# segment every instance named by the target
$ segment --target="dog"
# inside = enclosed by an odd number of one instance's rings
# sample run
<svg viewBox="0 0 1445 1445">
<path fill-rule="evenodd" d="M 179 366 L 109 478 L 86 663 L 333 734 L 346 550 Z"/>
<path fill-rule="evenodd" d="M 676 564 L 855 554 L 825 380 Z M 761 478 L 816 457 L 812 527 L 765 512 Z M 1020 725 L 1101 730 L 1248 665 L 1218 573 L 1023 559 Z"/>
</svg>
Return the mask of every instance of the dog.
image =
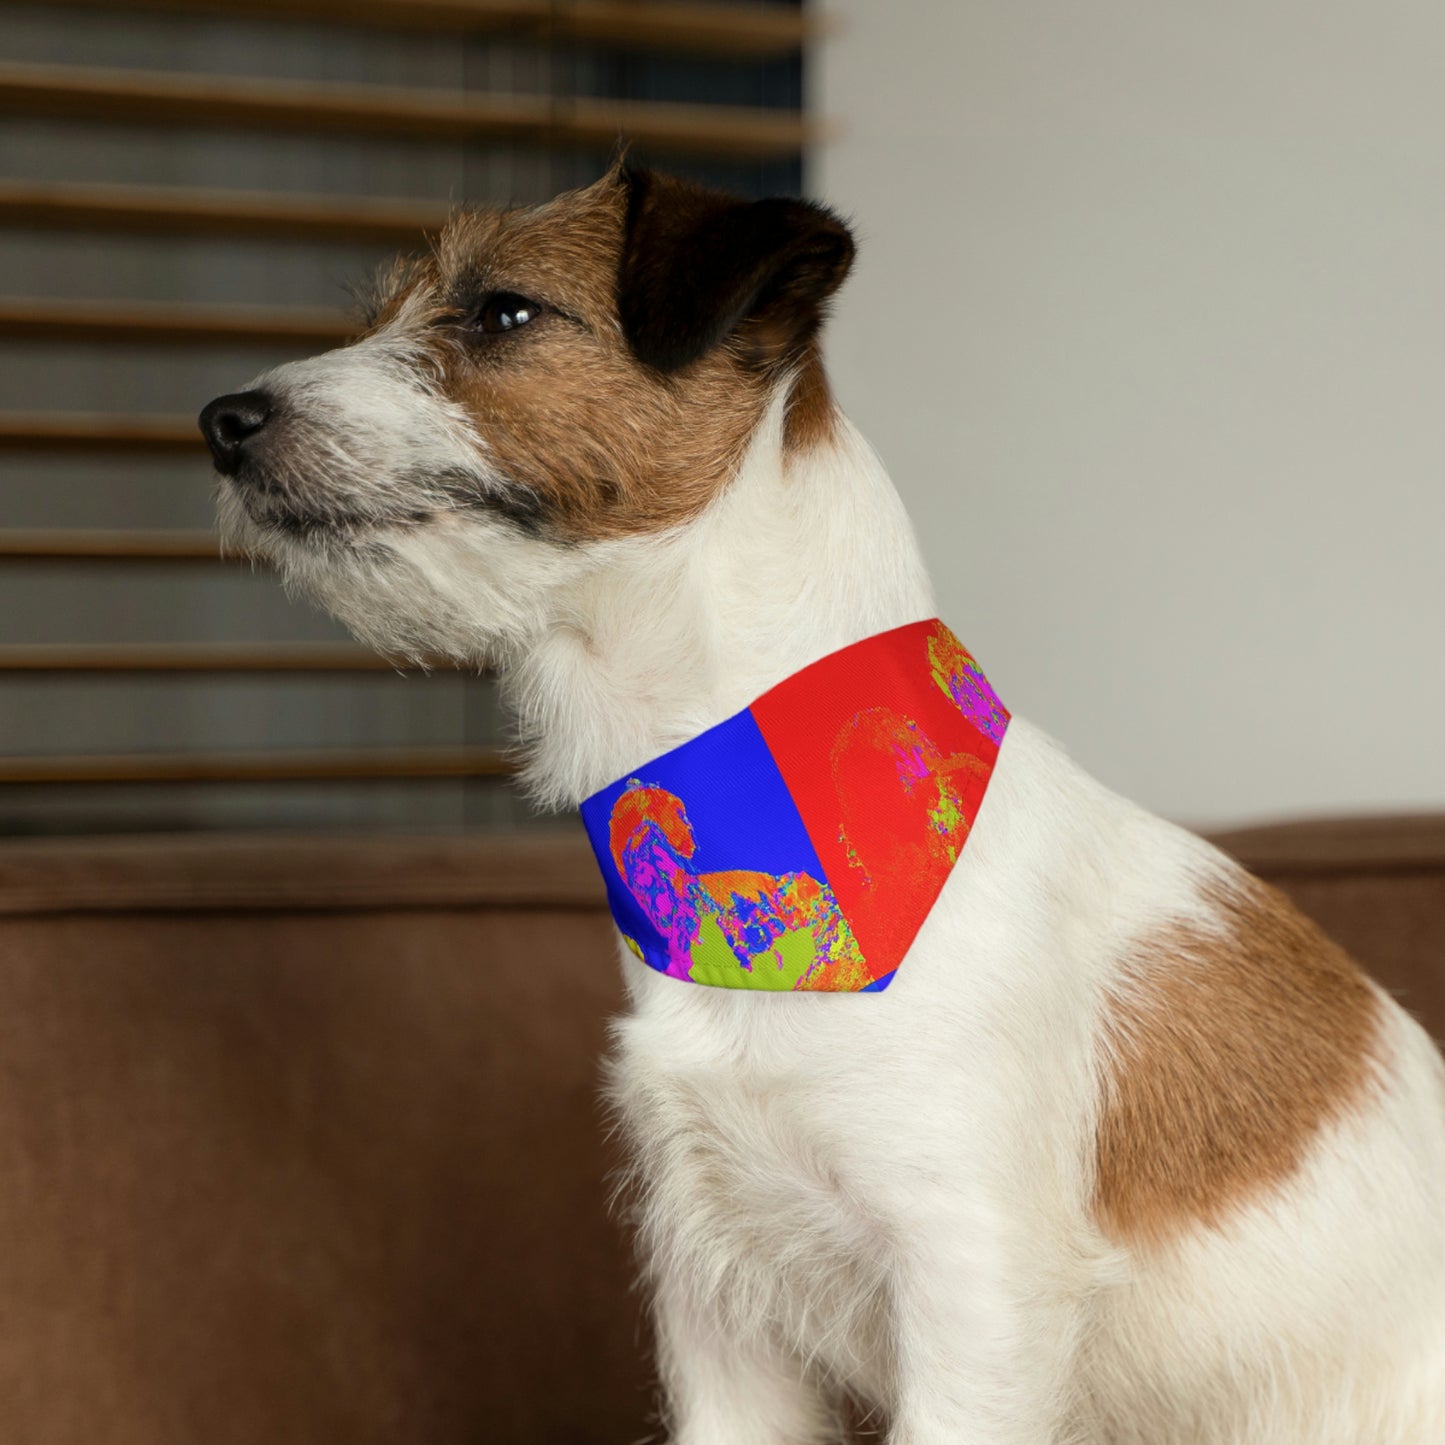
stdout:
<svg viewBox="0 0 1445 1445">
<path fill-rule="evenodd" d="M 966 830 L 945 839 L 945 876 L 885 993 L 845 998 L 803 988 L 796 970 L 766 997 L 687 982 L 620 946 L 631 1009 L 617 1024 L 609 1087 L 635 1159 L 640 1244 L 652 1300 L 667 1424 L 676 1445 L 802 1445 L 838 1439 L 842 1412 L 862 1402 L 896 1445 L 1420 1445 L 1445 1439 L 1445 1072 L 1425 1032 L 1290 905 L 1204 842 L 1107 792 L 1039 731 L 958 685 L 976 735 L 994 727 L 991 781 Z M 849 946 L 818 877 L 787 862 L 732 874 L 702 865 L 710 835 L 646 765 L 717 727 L 817 660 L 934 616 L 931 588 L 907 517 L 879 460 L 833 403 L 818 348 L 821 322 L 855 255 L 849 227 L 826 208 L 789 198 L 746 202 L 619 162 L 595 185 L 532 208 L 458 212 L 431 252 L 384 277 L 364 335 L 338 350 L 273 370 L 202 412 L 228 545 L 261 557 L 386 654 L 495 666 L 517 722 L 526 782 L 544 804 L 574 808 L 612 784 L 632 792 L 602 846 L 657 910 L 691 898 L 696 923 L 729 939 L 723 971 L 787 970 L 778 939 L 828 929 L 846 977 Z M 866 809 L 828 841 L 860 853 L 885 842 Z"/>
</svg>

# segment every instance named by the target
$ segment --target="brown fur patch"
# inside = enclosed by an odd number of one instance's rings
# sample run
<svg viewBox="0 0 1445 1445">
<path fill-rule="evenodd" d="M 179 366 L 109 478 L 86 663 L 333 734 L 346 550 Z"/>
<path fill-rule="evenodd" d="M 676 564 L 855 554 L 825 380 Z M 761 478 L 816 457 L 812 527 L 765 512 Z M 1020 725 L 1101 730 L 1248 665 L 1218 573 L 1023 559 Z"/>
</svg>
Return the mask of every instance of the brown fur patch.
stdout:
<svg viewBox="0 0 1445 1445">
<path fill-rule="evenodd" d="M 1097 1132 L 1095 1214 L 1109 1234 L 1136 1243 L 1158 1243 L 1191 1224 L 1221 1225 L 1230 1210 L 1283 1183 L 1296 1171 L 1321 1127 L 1347 1113 L 1368 1091 L 1380 1023 L 1380 1001 L 1353 962 L 1275 890 L 1241 873 L 1237 882 L 1212 899 L 1220 924 L 1218 932 L 1183 922 L 1170 927 L 1136 947 L 1132 980 L 1115 995 L 1105 1026 L 1109 1052 Z"/>
<path fill-rule="evenodd" d="M 785 445 L 790 451 L 803 452 L 833 440 L 837 418 L 837 410 L 816 343 L 810 343 L 798 370 L 788 401 L 785 424 Z"/>
<path fill-rule="evenodd" d="M 743 337 L 729 338 L 680 370 L 665 374 L 637 359 L 623 332 L 618 310 L 619 271 L 626 242 L 629 191 L 619 170 L 591 187 L 528 210 L 460 212 L 442 234 L 434 258 L 403 272 L 379 306 L 377 323 L 411 334 L 432 356 L 443 390 L 471 416 L 490 464 L 517 493 L 512 515 L 569 541 L 647 533 L 686 522 L 704 508 L 732 478 L 764 410 L 776 372 L 755 364 Z M 821 441 L 831 424 L 832 404 L 815 347 L 809 346 L 788 415 L 789 445 Z M 512 291 L 542 304 L 540 316 L 515 332 L 480 337 L 465 320 L 488 295 Z"/>
<path fill-rule="evenodd" d="M 686 521 L 706 505 L 732 475 L 766 402 L 764 387 L 721 348 L 678 378 L 658 378 L 632 357 L 618 329 L 615 294 L 625 201 L 614 177 L 585 190 L 564 195 L 548 205 L 517 211 L 472 211 L 459 214 L 443 233 L 433 263 L 411 273 L 402 296 L 385 300 L 381 314 L 430 350 L 444 392 L 467 411 L 486 447 L 487 460 L 526 501 L 516 509 L 567 540 L 598 538 L 655 530 Z M 512 333 L 484 337 L 466 333 L 465 318 L 487 295 L 513 291 L 543 304 L 538 319 Z"/>
</svg>

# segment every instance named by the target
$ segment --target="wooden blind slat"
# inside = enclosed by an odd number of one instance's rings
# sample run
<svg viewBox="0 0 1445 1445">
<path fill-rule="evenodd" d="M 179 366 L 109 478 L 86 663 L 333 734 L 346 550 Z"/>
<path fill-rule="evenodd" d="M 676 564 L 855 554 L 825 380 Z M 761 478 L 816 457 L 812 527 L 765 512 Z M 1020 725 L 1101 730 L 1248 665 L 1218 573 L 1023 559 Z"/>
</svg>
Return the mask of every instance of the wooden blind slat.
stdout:
<svg viewBox="0 0 1445 1445">
<path fill-rule="evenodd" d="M 462 143 L 486 141 L 609 150 L 624 136 L 654 151 L 749 160 L 796 157 L 820 132 L 800 114 L 790 111 L 653 102 L 626 102 L 584 97 L 498 96 L 427 89 L 251 79 L 105 68 L 8 63 L 0 66 L 0 113 L 192 127 L 275 130 L 309 133 L 387 134 L 412 139 Z"/>
<path fill-rule="evenodd" d="M 500 750 L 478 747 L 415 748 L 164 754 L 97 754 L 0 757 L 0 784 L 71 784 L 353 781 L 392 779 L 449 779 L 510 776 L 516 769 Z"/>
<path fill-rule="evenodd" d="M 356 198 L 322 199 L 262 192 L 12 181 L 0 181 L 0 225 L 144 234 L 164 233 L 203 236 L 245 236 L 276 240 L 333 240 L 395 246 L 416 245 L 426 234 L 441 230 L 449 215 L 448 207 L 403 201 Z"/>
<path fill-rule="evenodd" d="M 222 560 L 217 537 L 208 531 L 16 530 L 0 530 L 0 561 L 101 561 L 216 562 Z"/>
<path fill-rule="evenodd" d="M 825 33 L 825 27 L 798 9 L 779 6 L 734 6 L 718 4 L 640 4 L 630 0 L 562 0 L 553 8 L 547 0 L 536 0 L 531 9 L 555 8 L 554 30 L 560 37 L 587 43 L 759 58 L 792 54 Z"/>
<path fill-rule="evenodd" d="M 38 674 L 139 673 L 179 674 L 252 673 L 372 673 L 404 671 L 407 667 L 359 647 L 327 643 L 153 644 L 0 644 L 0 673 Z"/>
<path fill-rule="evenodd" d="M 356 323 L 344 313 L 316 308 L 265 309 L 247 306 L 196 306 L 187 304 L 0 298 L 0 338 L 76 342 L 226 345 L 311 348 L 335 346 L 357 332 Z"/>
<path fill-rule="evenodd" d="M 148 9 L 330 23 L 360 27 L 482 35 L 678 51 L 709 55 L 759 58 L 792 54 L 822 28 L 793 7 L 644 0 L 55 0 L 59 3 L 85 8 Z"/>
<path fill-rule="evenodd" d="M 0 413 L 0 450 L 30 450 L 47 452 L 166 453 L 200 454 L 205 450 L 195 417 L 182 416 L 75 413 Z"/>
</svg>

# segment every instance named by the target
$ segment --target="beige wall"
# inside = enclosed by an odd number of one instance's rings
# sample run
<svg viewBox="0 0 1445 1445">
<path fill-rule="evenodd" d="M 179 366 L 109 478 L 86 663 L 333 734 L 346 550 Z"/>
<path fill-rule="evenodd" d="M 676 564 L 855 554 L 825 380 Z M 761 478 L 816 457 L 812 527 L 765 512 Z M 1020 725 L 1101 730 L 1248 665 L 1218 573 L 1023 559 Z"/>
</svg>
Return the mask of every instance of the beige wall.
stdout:
<svg viewBox="0 0 1445 1445">
<path fill-rule="evenodd" d="M 844 404 L 882 452 L 913 511 L 938 581 L 943 613 L 978 654 L 1009 704 L 1053 732 L 1101 779 L 1166 814 L 1201 824 L 1307 812 L 1445 807 L 1445 9 L 1430 4 L 1180 3 L 1050 0 L 829 0 L 843 28 L 814 69 L 814 102 L 846 127 L 845 139 L 820 153 L 809 187 L 854 218 L 864 249 L 829 334 L 833 374 Z"/>
</svg>

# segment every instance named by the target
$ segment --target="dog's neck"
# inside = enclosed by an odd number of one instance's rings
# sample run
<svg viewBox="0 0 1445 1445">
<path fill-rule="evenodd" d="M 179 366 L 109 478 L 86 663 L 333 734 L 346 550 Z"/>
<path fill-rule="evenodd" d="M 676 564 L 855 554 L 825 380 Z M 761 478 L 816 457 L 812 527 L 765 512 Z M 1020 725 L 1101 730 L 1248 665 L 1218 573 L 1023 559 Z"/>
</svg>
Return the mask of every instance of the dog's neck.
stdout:
<svg viewBox="0 0 1445 1445">
<path fill-rule="evenodd" d="M 525 742 L 527 780 L 542 801 L 570 807 L 608 783 L 747 706 L 763 692 L 809 662 L 867 636 L 933 615 L 932 592 L 910 524 L 878 457 L 841 415 L 828 439 L 797 453 L 784 446 L 781 396 L 759 427 L 736 477 L 703 515 L 671 535 L 598 545 L 595 566 L 557 598 L 549 627 L 505 672 L 505 685 Z"/>
</svg>

